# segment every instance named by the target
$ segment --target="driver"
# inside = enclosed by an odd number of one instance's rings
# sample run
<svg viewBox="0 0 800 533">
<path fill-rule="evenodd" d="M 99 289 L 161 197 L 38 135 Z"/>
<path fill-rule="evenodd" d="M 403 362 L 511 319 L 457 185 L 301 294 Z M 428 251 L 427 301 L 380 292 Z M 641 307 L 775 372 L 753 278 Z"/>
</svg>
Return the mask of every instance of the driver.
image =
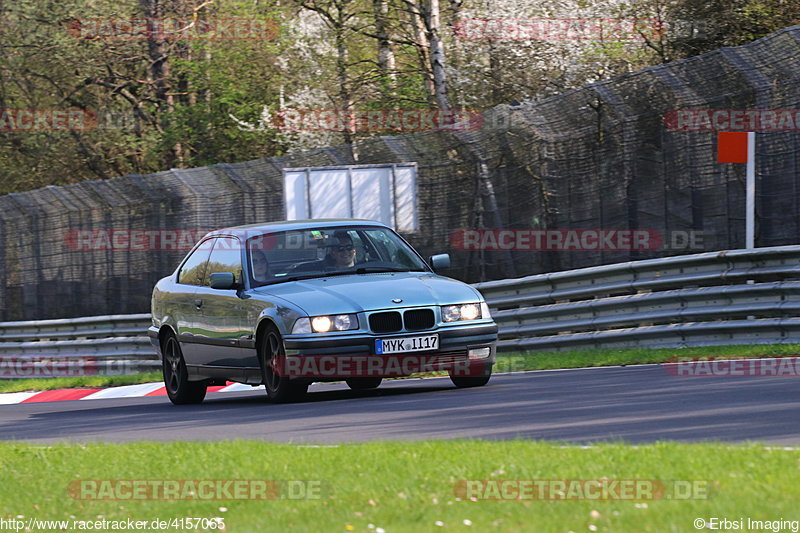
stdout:
<svg viewBox="0 0 800 533">
<path fill-rule="evenodd" d="M 251 253 L 251 259 L 253 267 L 252 275 L 255 280 L 260 281 L 267 281 L 272 275 L 270 271 L 269 264 L 265 253 L 260 250 L 253 250 Z"/>
<path fill-rule="evenodd" d="M 355 259 L 356 251 L 351 237 L 345 230 L 335 231 L 331 243 L 327 245 L 328 250 L 324 262 L 325 266 L 339 269 L 353 267 L 355 263 Z"/>
</svg>

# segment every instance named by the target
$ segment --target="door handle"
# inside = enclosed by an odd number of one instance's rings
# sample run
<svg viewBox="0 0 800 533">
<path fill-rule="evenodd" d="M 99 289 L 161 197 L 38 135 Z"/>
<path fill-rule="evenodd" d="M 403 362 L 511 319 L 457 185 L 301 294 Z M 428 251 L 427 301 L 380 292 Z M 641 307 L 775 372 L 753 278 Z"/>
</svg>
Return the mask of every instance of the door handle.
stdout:
<svg viewBox="0 0 800 533">
<path fill-rule="evenodd" d="M 203 302 L 203 300 L 201 299 L 195 299 L 194 301 L 196 309 L 199 310 L 201 309 Z"/>
</svg>

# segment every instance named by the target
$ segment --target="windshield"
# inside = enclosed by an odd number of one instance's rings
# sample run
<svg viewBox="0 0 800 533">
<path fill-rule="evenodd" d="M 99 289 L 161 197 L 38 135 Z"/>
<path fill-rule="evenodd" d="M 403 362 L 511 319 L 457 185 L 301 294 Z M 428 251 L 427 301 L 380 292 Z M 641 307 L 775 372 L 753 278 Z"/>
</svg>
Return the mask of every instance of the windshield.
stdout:
<svg viewBox="0 0 800 533">
<path fill-rule="evenodd" d="M 247 242 L 247 261 L 251 284 L 255 286 L 324 276 L 381 272 L 427 271 L 427 267 L 417 253 L 392 231 L 386 228 L 369 226 L 318 228 L 267 233 L 250 238 Z"/>
</svg>

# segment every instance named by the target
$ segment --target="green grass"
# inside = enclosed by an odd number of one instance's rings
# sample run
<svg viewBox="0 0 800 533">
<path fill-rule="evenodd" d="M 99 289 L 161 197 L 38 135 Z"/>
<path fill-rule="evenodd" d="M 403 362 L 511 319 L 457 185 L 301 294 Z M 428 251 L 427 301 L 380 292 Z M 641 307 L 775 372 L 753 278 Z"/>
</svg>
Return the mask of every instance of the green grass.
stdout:
<svg viewBox="0 0 800 533">
<path fill-rule="evenodd" d="M 592 349 L 555 352 L 544 352 L 521 354 L 499 354 L 494 372 L 502 372 L 607 366 L 658 363 L 673 361 L 677 358 L 695 358 L 710 357 L 721 358 L 774 357 L 800 355 L 800 344 L 778 344 L 773 345 L 728 346 L 670 349 L 651 349 L 645 348 L 596 350 Z M 162 381 L 161 371 L 120 376 L 96 376 L 0 380 L 0 393 L 47 390 L 66 388 L 97 388 Z M 436 376 L 446 376 L 447 372 L 432 372 L 421 375 L 425 377 Z"/>
<path fill-rule="evenodd" d="M 100 388 L 161 381 L 163 378 L 161 372 L 149 372 L 126 375 L 108 376 L 86 376 L 43 378 L 33 378 L 0 380 L 0 393 L 51 390 L 65 388 Z"/>
<path fill-rule="evenodd" d="M 624 532 L 693 532 L 693 519 L 713 517 L 798 520 L 800 450 L 747 445 L 657 443 L 650 445 L 602 444 L 589 448 L 531 441 L 458 441 L 384 442 L 315 447 L 249 441 L 60 445 L 46 446 L 15 443 L 0 443 L 0 467 L 4 473 L 0 491 L 0 517 L 31 517 L 55 519 L 106 520 L 188 517 L 223 517 L 228 532 L 288 531 L 374 531 L 369 523 L 388 532 L 485 531 L 585 532 L 590 530 Z M 601 479 L 686 480 L 707 482 L 707 499 L 632 501 L 473 501 L 456 499 L 453 486 L 458 480 L 515 479 Z M 322 498 L 302 500 L 282 499 L 267 501 L 93 501 L 72 499 L 67 490 L 71 481 L 111 479 L 176 480 L 240 479 L 253 480 L 318 480 L 322 487 Z"/>
<path fill-rule="evenodd" d="M 499 354 L 495 371 L 499 372 L 604 366 L 612 366 L 671 362 L 679 358 L 735 358 L 792 356 L 800 354 L 800 344 L 776 344 L 767 345 L 717 346 L 689 348 L 661 348 L 657 349 L 643 348 L 594 350 L 590 349 L 555 352 L 544 352 L 521 354 Z"/>
</svg>

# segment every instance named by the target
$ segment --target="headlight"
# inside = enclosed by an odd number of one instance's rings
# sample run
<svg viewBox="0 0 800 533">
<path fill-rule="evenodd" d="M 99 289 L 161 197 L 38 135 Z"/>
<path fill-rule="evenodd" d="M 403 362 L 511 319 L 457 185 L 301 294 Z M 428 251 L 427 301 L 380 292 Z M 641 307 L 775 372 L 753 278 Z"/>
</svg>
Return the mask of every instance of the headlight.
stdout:
<svg viewBox="0 0 800 533">
<path fill-rule="evenodd" d="M 442 306 L 442 316 L 444 322 L 452 322 L 460 320 L 460 306 L 452 305 L 454 306 Z"/>
<path fill-rule="evenodd" d="M 323 333 L 333 331 L 340 331 L 353 330 L 358 328 L 358 322 L 356 314 L 347 314 L 345 315 L 326 315 L 308 318 L 301 318 L 296 321 L 292 330 L 292 334 L 302 334 L 314 332 L 317 333 Z"/>
<path fill-rule="evenodd" d="M 319 316 L 312 318 L 311 323 L 312 329 L 316 332 L 327 332 L 332 329 L 333 323 L 329 316 Z"/>
<path fill-rule="evenodd" d="M 358 328 L 358 323 L 356 315 L 335 315 L 333 321 L 333 329 L 338 331 L 342 331 L 356 329 Z"/>
<path fill-rule="evenodd" d="M 481 312 L 479 304 L 469 304 L 461 307 L 461 320 L 473 320 L 477 319 L 481 317 Z"/>
<path fill-rule="evenodd" d="M 442 316 L 444 322 L 450 322 L 470 320 L 474 320 L 482 318 L 482 305 L 478 303 L 473 303 L 469 304 L 454 305 L 446 306 L 442 306 Z"/>
</svg>

